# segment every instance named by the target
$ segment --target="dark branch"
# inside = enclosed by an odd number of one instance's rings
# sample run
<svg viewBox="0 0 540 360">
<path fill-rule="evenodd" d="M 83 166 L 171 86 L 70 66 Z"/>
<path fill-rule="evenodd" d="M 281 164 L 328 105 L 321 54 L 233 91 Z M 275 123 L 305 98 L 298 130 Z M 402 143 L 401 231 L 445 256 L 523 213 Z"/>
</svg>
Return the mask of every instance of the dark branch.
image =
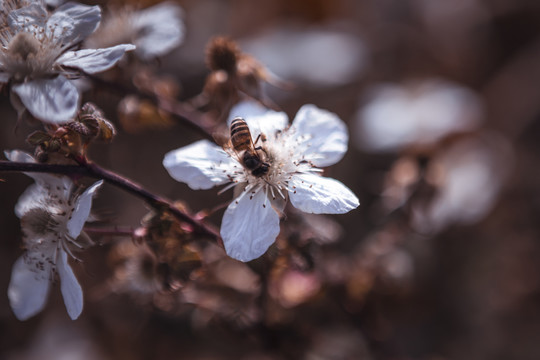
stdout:
<svg viewBox="0 0 540 360">
<path fill-rule="evenodd" d="M 65 165 L 0 161 L 0 171 L 29 172 L 37 172 L 54 173 L 68 175 L 81 175 L 94 178 L 101 179 L 134 195 L 143 199 L 150 205 L 156 209 L 169 212 L 178 219 L 193 226 L 194 230 L 200 233 L 211 237 L 222 245 L 220 236 L 216 229 L 204 223 L 193 216 L 179 209 L 169 200 L 150 192 L 140 185 L 128 179 L 113 172 L 103 168 L 94 163 L 82 160 L 79 165 Z"/>
</svg>

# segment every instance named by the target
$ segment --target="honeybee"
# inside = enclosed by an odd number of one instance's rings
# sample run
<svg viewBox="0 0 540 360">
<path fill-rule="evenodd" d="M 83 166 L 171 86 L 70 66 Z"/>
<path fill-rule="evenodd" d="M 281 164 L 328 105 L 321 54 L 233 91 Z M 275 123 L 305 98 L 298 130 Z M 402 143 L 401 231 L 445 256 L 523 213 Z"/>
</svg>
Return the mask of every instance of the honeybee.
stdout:
<svg viewBox="0 0 540 360">
<path fill-rule="evenodd" d="M 254 144 L 252 140 L 251 133 L 247 124 L 243 118 L 237 117 L 231 122 L 230 131 L 230 143 L 235 152 L 237 153 L 242 164 L 249 170 L 253 176 L 260 177 L 268 173 L 270 165 L 263 161 L 258 151 L 265 151 L 260 147 L 254 147 L 261 137 L 264 142 L 264 135 L 259 134 Z"/>
</svg>

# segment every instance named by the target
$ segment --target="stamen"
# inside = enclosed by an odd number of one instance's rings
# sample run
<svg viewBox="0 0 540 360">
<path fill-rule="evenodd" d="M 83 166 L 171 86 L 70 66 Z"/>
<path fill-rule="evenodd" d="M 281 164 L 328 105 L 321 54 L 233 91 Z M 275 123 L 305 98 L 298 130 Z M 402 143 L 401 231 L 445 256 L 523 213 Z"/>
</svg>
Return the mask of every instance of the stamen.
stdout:
<svg viewBox="0 0 540 360">
<path fill-rule="evenodd" d="M 234 182 L 233 182 L 229 184 L 222 189 L 218 192 L 218 195 L 221 195 L 223 193 L 236 185 L 238 185 Z"/>
</svg>

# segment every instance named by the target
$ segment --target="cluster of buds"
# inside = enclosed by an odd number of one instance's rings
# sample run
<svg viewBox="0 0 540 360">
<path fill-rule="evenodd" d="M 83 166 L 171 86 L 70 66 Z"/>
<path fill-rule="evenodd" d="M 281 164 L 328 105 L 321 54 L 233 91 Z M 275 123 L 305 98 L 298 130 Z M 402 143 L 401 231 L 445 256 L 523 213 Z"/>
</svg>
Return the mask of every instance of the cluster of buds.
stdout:
<svg viewBox="0 0 540 360">
<path fill-rule="evenodd" d="M 87 148 L 90 143 L 96 140 L 108 142 L 111 142 L 116 133 L 115 127 L 110 121 L 106 119 L 102 111 L 95 105 L 91 103 L 86 103 L 81 109 L 74 119 L 61 126 L 50 126 L 50 132 L 36 131 L 28 136 L 27 141 L 29 144 L 35 147 L 35 155 L 39 162 L 47 162 L 50 153 L 59 153 L 68 157 L 74 155 L 81 155 L 85 154 Z"/>
</svg>

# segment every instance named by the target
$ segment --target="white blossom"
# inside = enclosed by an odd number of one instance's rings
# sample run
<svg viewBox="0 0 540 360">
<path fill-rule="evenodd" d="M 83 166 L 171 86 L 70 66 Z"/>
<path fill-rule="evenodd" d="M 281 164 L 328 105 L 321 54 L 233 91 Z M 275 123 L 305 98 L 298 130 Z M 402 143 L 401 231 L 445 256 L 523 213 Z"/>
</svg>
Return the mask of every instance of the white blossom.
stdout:
<svg viewBox="0 0 540 360">
<path fill-rule="evenodd" d="M 67 311 L 71 319 L 76 319 L 82 311 L 83 305 L 82 290 L 68 262 L 68 255 L 74 257 L 73 251 L 82 249 L 92 241 L 81 231 L 89 216 L 93 197 L 103 181 L 96 182 L 81 194 L 74 191 L 74 185 L 69 178 L 48 174 L 26 173 L 36 181 L 21 195 L 15 208 L 16 215 L 21 219 L 21 223 L 25 252 L 14 264 L 8 291 L 8 296 L 12 310 L 19 320 L 25 320 L 39 313 L 45 305 L 51 285 L 58 273 L 61 291 Z M 6 157 L 12 161 L 35 162 L 31 156 L 23 152 L 16 151 L 6 152 Z"/>
<path fill-rule="evenodd" d="M 452 133 L 469 131 L 478 127 L 483 117 L 483 108 L 479 98 L 472 90 L 445 80 L 437 79 L 430 79 L 419 82 L 411 82 L 404 85 L 388 84 L 380 85 L 374 89 L 371 99 L 358 111 L 356 131 L 356 143 L 365 150 L 378 151 L 391 151 L 398 150 L 411 145 L 429 145 Z"/>
<path fill-rule="evenodd" d="M 474 224 L 487 216 L 496 204 L 500 192 L 509 175 L 513 158 L 513 152 L 511 147 L 505 139 L 495 134 L 483 133 L 476 137 L 462 139 L 435 156 L 427 169 L 427 176 L 437 187 L 437 192 L 433 199 L 427 204 L 415 204 L 412 209 L 412 223 L 417 230 L 426 233 L 435 233 L 452 224 Z"/>
<path fill-rule="evenodd" d="M 287 128 L 288 120 L 285 114 L 271 111 L 257 114 L 243 105 L 232 109 L 232 114 L 245 116 L 254 142 L 260 134 L 266 135 L 267 140 L 257 142 L 265 162 L 269 163 L 269 171 L 263 176 L 255 176 L 243 166 L 239 156 L 233 149 L 223 149 L 207 140 L 202 140 L 185 147 L 172 151 L 165 155 L 163 164 L 173 178 L 186 183 L 193 189 L 208 189 L 214 186 L 230 183 L 224 190 L 234 186 L 237 195 L 225 212 L 221 227 L 221 235 L 228 255 L 242 261 L 249 261 L 262 255 L 275 240 L 279 232 L 280 214 L 289 198 L 293 206 L 305 212 L 319 214 L 323 213 L 334 214 L 345 213 L 359 206 L 358 198 L 347 187 L 337 180 L 321 176 L 321 167 L 332 165 L 340 160 L 347 150 L 348 134 L 345 124 L 334 114 L 310 105 L 303 106 L 298 112 L 291 126 Z"/>
<path fill-rule="evenodd" d="M 152 59 L 166 54 L 181 44 L 185 35 L 185 30 L 182 18 L 183 14 L 182 8 L 177 4 L 170 2 L 164 2 L 135 12 L 129 8 L 123 8 L 119 11 L 112 10 L 104 18 L 99 28 L 86 42 L 86 46 L 93 47 L 111 46 L 127 42 L 135 44 L 137 48 L 134 52 L 140 58 L 144 60 Z"/>
<path fill-rule="evenodd" d="M 278 23 L 262 32 L 250 35 L 240 41 L 242 49 L 257 58 L 276 74 L 279 78 L 291 80 L 295 83 L 302 83 L 320 87 L 331 87 L 347 84 L 356 79 L 366 70 L 369 60 L 369 50 L 359 37 L 345 31 L 334 29 L 331 23 L 324 26 L 314 26 L 308 27 L 303 24 L 296 24 L 289 21 L 285 23 Z M 336 28 L 344 25 L 340 23 Z M 287 61 L 282 60 L 286 57 Z"/>
<path fill-rule="evenodd" d="M 104 49 L 70 50 L 97 29 L 101 16 L 101 9 L 97 6 L 89 6 L 71 2 L 61 5 L 52 13 L 48 12 L 44 3 L 40 1 L 26 3 L 13 1 L 5 1 L 1 9 L 3 30 L 0 34 L 0 83 L 11 83 L 11 89 L 19 98 L 23 106 L 35 117 L 43 121 L 54 123 L 67 122 L 77 113 L 79 102 L 79 92 L 73 83 L 67 78 L 79 75 L 79 70 L 91 74 L 103 71 L 113 66 L 123 55 L 125 51 L 134 50 L 134 45 L 124 44 Z M 18 106 L 16 100 L 13 105 Z"/>
</svg>

